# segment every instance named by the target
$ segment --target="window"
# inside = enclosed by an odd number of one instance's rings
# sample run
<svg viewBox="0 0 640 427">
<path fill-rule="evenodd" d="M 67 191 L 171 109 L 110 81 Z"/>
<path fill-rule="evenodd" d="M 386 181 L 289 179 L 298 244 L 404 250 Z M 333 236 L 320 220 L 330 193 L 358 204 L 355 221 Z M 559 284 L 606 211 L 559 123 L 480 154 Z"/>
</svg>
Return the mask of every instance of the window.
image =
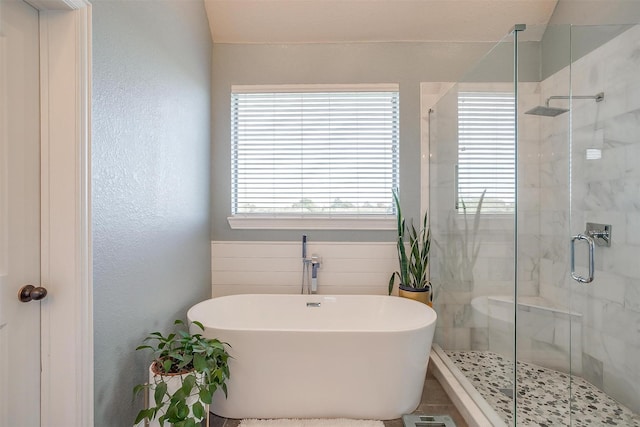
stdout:
<svg viewBox="0 0 640 427">
<path fill-rule="evenodd" d="M 373 85 L 375 86 L 270 87 L 236 86 L 232 87 L 231 106 L 232 215 L 250 217 L 358 217 L 394 215 L 391 189 L 399 185 L 399 105 L 397 85 Z"/>
<path fill-rule="evenodd" d="M 458 97 L 458 158 L 457 175 L 458 209 L 463 202 L 469 212 L 474 213 L 484 192 L 481 213 L 513 213 L 515 205 L 515 110 L 513 93 L 487 92 L 459 92 Z"/>
</svg>

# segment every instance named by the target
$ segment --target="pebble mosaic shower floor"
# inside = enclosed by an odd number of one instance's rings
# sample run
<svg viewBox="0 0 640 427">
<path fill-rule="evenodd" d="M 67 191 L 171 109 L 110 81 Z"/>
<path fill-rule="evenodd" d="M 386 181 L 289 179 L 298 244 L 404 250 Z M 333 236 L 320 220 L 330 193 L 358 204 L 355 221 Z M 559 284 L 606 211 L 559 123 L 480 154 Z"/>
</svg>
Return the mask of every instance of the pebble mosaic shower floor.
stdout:
<svg viewBox="0 0 640 427">
<path fill-rule="evenodd" d="M 583 379 L 525 362 L 518 362 L 518 426 L 573 426 L 577 427 L 590 426 L 620 426 L 640 427 L 640 414 L 635 414 Z M 473 385 L 476 389 L 504 420 L 513 421 L 512 401 L 503 391 L 511 388 L 512 378 L 512 361 L 492 352 L 464 351 L 445 351 L 448 356 Z M 570 415 L 568 406 L 570 384 L 574 395 Z"/>
</svg>

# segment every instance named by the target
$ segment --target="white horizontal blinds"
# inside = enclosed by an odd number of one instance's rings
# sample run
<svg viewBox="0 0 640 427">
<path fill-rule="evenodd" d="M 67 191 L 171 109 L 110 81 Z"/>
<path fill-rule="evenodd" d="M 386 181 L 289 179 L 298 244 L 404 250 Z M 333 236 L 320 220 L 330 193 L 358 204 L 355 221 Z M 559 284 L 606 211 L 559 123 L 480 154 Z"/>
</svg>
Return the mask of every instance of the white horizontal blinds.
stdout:
<svg viewBox="0 0 640 427">
<path fill-rule="evenodd" d="M 390 189 L 398 186 L 399 113 L 398 91 L 333 91 L 311 92 L 298 90 L 278 92 L 232 92 L 232 196 L 233 214 L 298 215 L 389 215 L 394 214 Z"/>
<path fill-rule="evenodd" d="M 475 212 L 482 194 L 486 190 L 482 207 L 482 213 L 513 213 L 515 204 L 515 110 L 513 93 L 487 92 L 459 92 L 458 97 L 458 166 L 457 175 L 458 207 L 461 208 L 463 202 L 468 212 Z"/>
</svg>

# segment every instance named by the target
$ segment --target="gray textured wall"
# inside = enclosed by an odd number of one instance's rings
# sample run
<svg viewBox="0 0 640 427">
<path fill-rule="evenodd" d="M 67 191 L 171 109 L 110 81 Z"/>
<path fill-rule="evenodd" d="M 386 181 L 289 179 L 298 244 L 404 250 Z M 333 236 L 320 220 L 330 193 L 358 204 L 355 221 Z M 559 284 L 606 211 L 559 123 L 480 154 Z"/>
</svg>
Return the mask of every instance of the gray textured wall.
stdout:
<svg viewBox="0 0 640 427">
<path fill-rule="evenodd" d="M 214 44 L 212 84 L 213 132 L 213 164 L 212 179 L 215 184 L 212 197 L 212 240 L 299 240 L 302 231 L 230 230 L 227 220 L 231 210 L 230 164 L 230 88 L 234 84 L 400 83 L 400 184 L 405 217 L 419 218 L 420 193 L 420 82 L 437 82 L 456 81 L 476 62 L 493 47 L 495 43 L 337 43 L 333 44 L 252 45 Z M 361 231 L 343 232 L 322 231 L 314 232 L 313 240 L 336 241 L 377 241 L 392 240 L 395 232 L 381 232 Z M 487 62 L 496 66 L 489 71 L 493 79 L 511 78 L 513 71 L 512 48 L 493 50 L 494 61 Z M 537 60 L 539 53 L 536 45 L 529 50 L 534 63 L 532 73 L 539 79 Z"/>
<path fill-rule="evenodd" d="M 92 144 L 94 272 L 95 426 L 131 426 L 142 401 L 132 402 L 132 387 L 145 379 L 150 355 L 133 351 L 148 332 L 167 329 L 175 318 L 185 318 L 187 307 L 210 296 L 210 98 L 211 42 L 204 7 L 201 1 L 93 1 L 93 121 Z"/>
</svg>

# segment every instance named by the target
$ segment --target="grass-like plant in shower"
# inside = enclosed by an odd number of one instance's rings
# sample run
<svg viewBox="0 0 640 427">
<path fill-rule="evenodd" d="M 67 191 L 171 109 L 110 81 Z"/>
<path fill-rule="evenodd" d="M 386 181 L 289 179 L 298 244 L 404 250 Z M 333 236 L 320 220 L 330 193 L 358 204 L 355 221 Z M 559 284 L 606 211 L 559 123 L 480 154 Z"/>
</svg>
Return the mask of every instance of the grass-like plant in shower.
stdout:
<svg viewBox="0 0 640 427">
<path fill-rule="evenodd" d="M 478 200 L 472 222 L 470 227 L 468 209 L 463 198 L 460 199 L 462 215 L 463 230 L 458 226 L 457 212 L 448 218 L 448 236 L 444 239 L 444 243 L 440 244 L 436 238 L 434 243 L 438 250 L 441 264 L 439 268 L 440 276 L 438 282 L 447 284 L 448 288 L 461 291 L 470 290 L 474 283 L 473 270 L 479 254 L 480 246 L 478 235 L 482 208 L 486 193 L 485 189 Z"/>
<path fill-rule="evenodd" d="M 225 347 L 227 344 L 215 339 L 207 338 L 198 333 L 189 333 L 183 320 L 175 320 L 174 325 L 179 328 L 176 332 L 165 336 L 159 332 L 152 332 L 143 342 L 152 343 L 139 346 L 135 350 L 148 349 L 153 351 L 154 357 L 151 365 L 149 382 L 134 387 L 134 396 L 144 390 L 150 394 L 150 405 L 139 412 L 134 423 L 136 425 L 144 420 L 150 421 L 157 419 L 161 426 L 168 425 L 182 427 L 197 427 L 206 416 L 206 406 L 211 403 L 214 392 L 220 387 L 227 394 L 226 381 L 229 377 L 228 354 Z M 204 330 L 202 323 L 193 321 L 194 325 Z"/>
<path fill-rule="evenodd" d="M 431 286 L 428 277 L 429 254 L 431 242 L 431 234 L 428 225 L 428 213 L 424 215 L 421 226 L 418 230 L 414 225 L 412 221 L 408 227 L 403 216 L 398 194 L 396 189 L 393 189 L 393 196 L 396 209 L 397 223 L 397 249 L 399 265 L 399 270 L 392 273 L 389 280 L 388 291 L 391 294 L 395 285 L 396 277 L 399 281 L 399 290 L 419 290 L 430 292 Z"/>
</svg>

